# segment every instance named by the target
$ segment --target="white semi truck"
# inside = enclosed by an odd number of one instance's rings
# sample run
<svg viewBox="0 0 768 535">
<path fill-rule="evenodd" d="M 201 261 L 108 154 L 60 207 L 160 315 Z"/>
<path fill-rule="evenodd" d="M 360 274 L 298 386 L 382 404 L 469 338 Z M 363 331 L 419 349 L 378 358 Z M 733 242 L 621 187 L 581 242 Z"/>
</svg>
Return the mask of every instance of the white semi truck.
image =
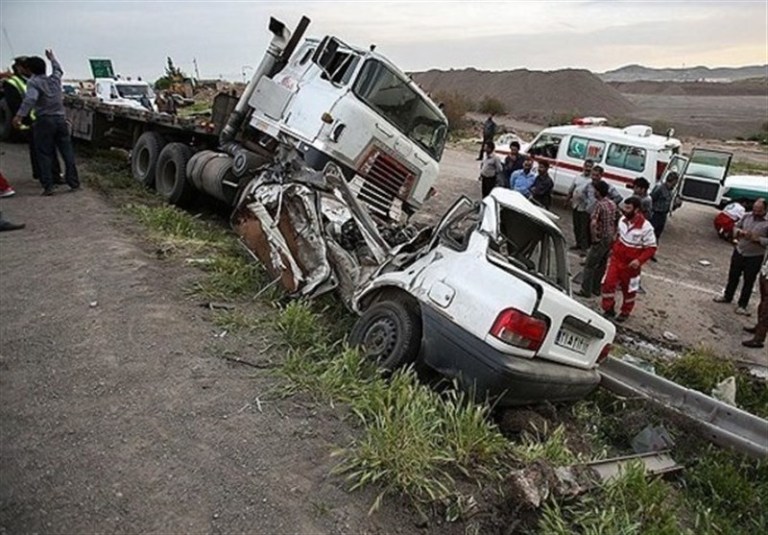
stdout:
<svg viewBox="0 0 768 535">
<path fill-rule="evenodd" d="M 204 126 L 147 110 L 105 105 L 118 89 L 115 82 L 103 84 L 105 92 L 113 91 L 102 101 L 71 97 L 66 99 L 75 137 L 124 145 L 132 150 L 132 171 L 135 179 L 153 187 L 171 203 L 180 204 L 199 191 L 231 204 L 242 184 L 262 165 L 273 160 L 281 143 L 294 146 L 308 166 L 319 170 L 329 161 L 337 164 L 356 193 L 378 219 L 400 223 L 426 200 L 438 174 L 438 165 L 447 135 L 448 123 L 438 106 L 405 74 L 375 50 L 352 47 L 333 37 L 301 40 L 310 20 L 303 18 L 293 33 L 274 18 L 268 26 L 273 36 L 263 59 L 239 99 L 222 94 L 214 103 L 212 122 Z"/>
<path fill-rule="evenodd" d="M 214 103 L 212 124 L 203 125 L 160 114 L 112 107 L 75 99 L 67 100 L 75 134 L 93 141 L 121 139 L 131 146 L 132 173 L 138 181 L 155 187 L 170 203 L 182 203 L 198 190 L 234 206 L 231 222 L 243 245 L 289 295 L 310 298 L 332 291 L 360 317 L 349 338 L 387 370 L 420 360 L 481 396 L 488 394 L 505 404 L 578 399 L 598 386 L 597 365 L 608 356 L 616 329 L 611 322 L 571 298 L 565 239 L 549 215 L 516 193 L 498 187 L 480 203 L 461 197 L 434 228 L 410 227 L 407 216 L 422 205 L 436 181 L 448 126 L 442 111 L 399 69 L 372 49 L 354 48 L 333 37 L 299 41 L 309 21 L 305 17 L 292 34 L 278 21 L 271 19 L 272 42 L 255 74 L 239 99 L 220 94 Z"/>
</svg>

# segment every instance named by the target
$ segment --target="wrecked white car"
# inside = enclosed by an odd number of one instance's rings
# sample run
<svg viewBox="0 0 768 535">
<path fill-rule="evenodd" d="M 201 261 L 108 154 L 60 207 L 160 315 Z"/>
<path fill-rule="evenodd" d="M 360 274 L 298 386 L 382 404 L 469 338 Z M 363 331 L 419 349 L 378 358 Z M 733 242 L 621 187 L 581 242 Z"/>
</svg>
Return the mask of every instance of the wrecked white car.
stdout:
<svg viewBox="0 0 768 535">
<path fill-rule="evenodd" d="M 337 166 L 330 163 L 322 174 L 307 169 L 295 160 L 263 170 L 242 192 L 231 222 L 244 243 L 289 294 L 311 297 L 336 289 L 346 305 L 360 315 L 349 339 L 388 370 L 420 360 L 482 398 L 487 395 L 504 405 L 579 399 L 595 389 L 601 379 L 595 368 L 608 355 L 616 329 L 611 323 L 570 297 L 565 241 L 558 227 L 539 209 L 516 192 L 498 188 L 480 203 L 462 196 L 435 227 L 418 230 L 387 226 L 372 219 Z"/>
</svg>

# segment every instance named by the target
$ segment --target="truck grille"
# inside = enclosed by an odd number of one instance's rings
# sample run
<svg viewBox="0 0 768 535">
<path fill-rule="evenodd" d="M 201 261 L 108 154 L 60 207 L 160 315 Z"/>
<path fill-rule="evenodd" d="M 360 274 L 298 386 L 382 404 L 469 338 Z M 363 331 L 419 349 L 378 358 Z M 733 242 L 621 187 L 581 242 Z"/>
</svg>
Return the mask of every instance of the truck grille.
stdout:
<svg viewBox="0 0 768 535">
<path fill-rule="evenodd" d="M 401 204 L 408 199 L 415 182 L 416 175 L 393 157 L 377 148 L 373 148 L 369 152 L 360 169 L 360 173 L 363 179 L 357 192 L 358 198 L 369 206 L 374 215 L 386 219 L 399 218 L 394 214 L 390 213 L 394 206 L 399 213 Z"/>
</svg>

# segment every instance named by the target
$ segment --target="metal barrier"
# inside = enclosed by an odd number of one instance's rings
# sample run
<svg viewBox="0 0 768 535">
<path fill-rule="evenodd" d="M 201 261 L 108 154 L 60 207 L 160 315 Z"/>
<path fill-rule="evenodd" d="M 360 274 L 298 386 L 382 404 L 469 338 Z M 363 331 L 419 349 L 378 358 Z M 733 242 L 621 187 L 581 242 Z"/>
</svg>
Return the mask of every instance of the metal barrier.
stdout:
<svg viewBox="0 0 768 535">
<path fill-rule="evenodd" d="M 599 368 L 601 376 L 601 386 L 617 394 L 642 397 L 664 408 L 672 410 L 697 424 L 703 437 L 719 446 L 728 447 L 757 459 L 768 459 L 768 421 L 720 401 L 695 390 L 689 389 L 615 358 L 608 358 Z"/>
</svg>

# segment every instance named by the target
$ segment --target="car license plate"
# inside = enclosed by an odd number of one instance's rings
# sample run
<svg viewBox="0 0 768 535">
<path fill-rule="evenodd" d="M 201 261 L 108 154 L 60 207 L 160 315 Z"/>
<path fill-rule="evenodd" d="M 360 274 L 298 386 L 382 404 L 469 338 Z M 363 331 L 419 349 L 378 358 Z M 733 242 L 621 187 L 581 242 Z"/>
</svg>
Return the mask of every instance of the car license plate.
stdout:
<svg viewBox="0 0 768 535">
<path fill-rule="evenodd" d="M 586 354 L 589 345 L 587 339 L 585 337 L 563 328 L 558 333 L 555 343 L 560 346 L 570 349 L 581 354 Z"/>
</svg>

